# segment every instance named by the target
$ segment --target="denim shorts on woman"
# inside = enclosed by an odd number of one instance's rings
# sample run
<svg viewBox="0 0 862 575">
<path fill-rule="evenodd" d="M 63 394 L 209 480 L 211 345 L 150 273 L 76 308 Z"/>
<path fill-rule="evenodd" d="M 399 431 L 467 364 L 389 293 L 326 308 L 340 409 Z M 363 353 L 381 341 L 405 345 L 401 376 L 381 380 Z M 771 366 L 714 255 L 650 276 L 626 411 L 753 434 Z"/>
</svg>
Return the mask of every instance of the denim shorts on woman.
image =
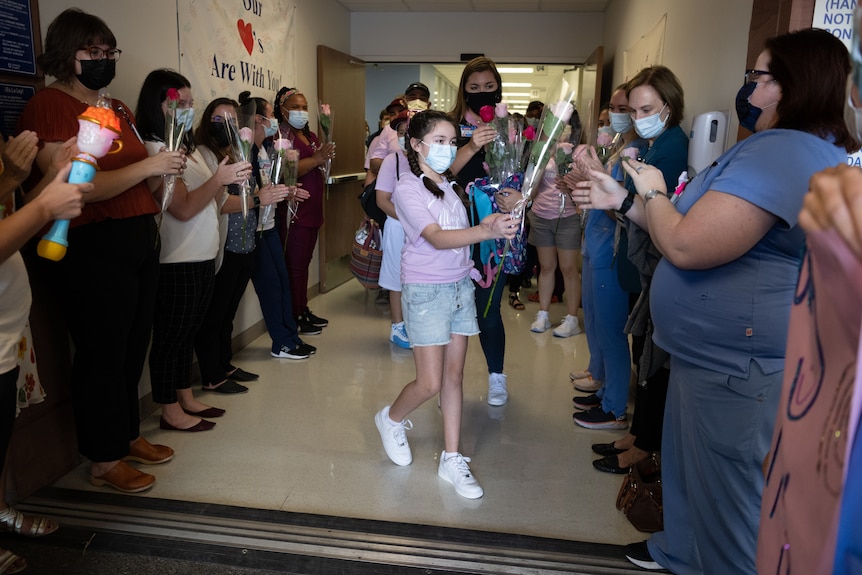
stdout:
<svg viewBox="0 0 862 575">
<path fill-rule="evenodd" d="M 402 289 L 402 306 L 405 323 L 413 346 L 438 346 L 447 345 L 451 340 L 451 334 L 470 336 L 479 334 L 473 283 L 469 276 L 454 283 L 436 284 L 403 284 Z"/>
<path fill-rule="evenodd" d="M 537 247 L 554 247 L 567 250 L 579 250 L 581 246 L 581 221 L 579 213 L 563 218 L 545 219 L 536 215 L 531 211 L 529 215 L 530 229 L 527 242 Z"/>
</svg>

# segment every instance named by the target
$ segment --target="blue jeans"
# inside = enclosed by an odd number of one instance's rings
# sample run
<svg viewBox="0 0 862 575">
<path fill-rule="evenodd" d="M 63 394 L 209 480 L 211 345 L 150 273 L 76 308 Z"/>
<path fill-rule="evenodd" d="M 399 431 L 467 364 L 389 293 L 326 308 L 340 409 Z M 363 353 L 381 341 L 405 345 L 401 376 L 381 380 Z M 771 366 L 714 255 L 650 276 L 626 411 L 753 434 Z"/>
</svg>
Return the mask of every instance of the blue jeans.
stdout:
<svg viewBox="0 0 862 575">
<path fill-rule="evenodd" d="M 285 264 L 282 245 L 277 229 L 264 230 L 258 241 L 255 251 L 255 268 L 252 281 L 260 303 L 261 309 L 268 331 L 273 342 L 272 351 L 277 353 L 283 345 L 292 350 L 301 343 L 297 330 L 297 326 L 293 316 L 291 291 L 288 273 Z"/>
<path fill-rule="evenodd" d="M 672 356 L 662 442 L 662 468 L 664 531 L 654 534 L 647 544 L 652 559 L 676 574 L 685 575 L 698 573 L 727 575 L 756 573 L 755 557 L 764 480 L 762 465 L 770 447 L 782 387 L 783 371 L 765 375 L 755 360 L 750 361 L 748 378 L 730 376 L 702 368 Z"/>
<path fill-rule="evenodd" d="M 503 373 L 505 348 L 505 333 L 501 311 L 501 301 L 503 292 L 507 282 L 507 275 L 501 273 L 496 282 L 487 288 L 482 288 L 474 282 L 475 288 L 475 298 L 478 322 L 480 331 L 479 337 L 481 346 L 486 359 L 489 373 Z M 485 312 L 487 308 L 487 316 Z"/>
</svg>

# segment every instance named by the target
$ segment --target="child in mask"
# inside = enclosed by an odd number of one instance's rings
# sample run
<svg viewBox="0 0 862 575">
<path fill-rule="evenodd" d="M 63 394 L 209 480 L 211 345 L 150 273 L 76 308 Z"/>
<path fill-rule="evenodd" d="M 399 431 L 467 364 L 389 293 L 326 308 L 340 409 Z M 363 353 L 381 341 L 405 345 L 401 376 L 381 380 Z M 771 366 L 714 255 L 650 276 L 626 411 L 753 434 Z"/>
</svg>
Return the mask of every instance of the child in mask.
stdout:
<svg viewBox="0 0 862 575">
<path fill-rule="evenodd" d="M 495 238 L 513 238 L 519 225 L 509 215 L 491 214 L 476 226 L 469 228 L 463 190 L 453 179 L 449 170 L 456 153 L 456 126 L 445 113 L 434 111 L 417 113 L 410 121 L 406 152 L 411 171 L 402 175 L 395 189 L 396 212 L 405 232 L 405 244 L 402 254 L 402 302 L 405 319 L 413 347 L 417 378 L 405 386 L 394 403 L 383 408 L 374 418 L 387 454 L 394 463 L 404 466 L 412 463 L 412 454 L 404 432 L 413 428 L 406 416 L 439 392 L 444 426 L 444 447 L 438 466 L 438 476 L 453 484 L 459 495 L 472 499 L 481 497 L 484 491 L 471 472 L 466 459 L 459 451 L 462 404 L 462 380 L 468 336 L 479 334 L 473 284 L 470 278 L 473 267 L 469 247 L 472 243 Z"/>
</svg>

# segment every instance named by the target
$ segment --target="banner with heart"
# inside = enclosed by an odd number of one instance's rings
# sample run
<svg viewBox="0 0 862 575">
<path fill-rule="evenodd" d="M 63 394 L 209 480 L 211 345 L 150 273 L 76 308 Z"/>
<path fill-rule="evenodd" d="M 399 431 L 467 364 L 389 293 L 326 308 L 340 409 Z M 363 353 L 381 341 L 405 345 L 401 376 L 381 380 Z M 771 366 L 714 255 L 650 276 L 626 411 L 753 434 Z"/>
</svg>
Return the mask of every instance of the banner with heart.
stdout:
<svg viewBox="0 0 862 575">
<path fill-rule="evenodd" d="M 287 0 L 269 0 L 265 3 L 255 0 L 199 0 L 178 3 L 180 42 L 180 72 L 187 77 L 193 86 L 196 102 L 202 108 L 215 97 L 228 97 L 236 99 L 241 92 L 247 90 L 270 101 L 281 86 L 294 84 L 296 76 L 295 61 L 295 5 Z"/>
</svg>

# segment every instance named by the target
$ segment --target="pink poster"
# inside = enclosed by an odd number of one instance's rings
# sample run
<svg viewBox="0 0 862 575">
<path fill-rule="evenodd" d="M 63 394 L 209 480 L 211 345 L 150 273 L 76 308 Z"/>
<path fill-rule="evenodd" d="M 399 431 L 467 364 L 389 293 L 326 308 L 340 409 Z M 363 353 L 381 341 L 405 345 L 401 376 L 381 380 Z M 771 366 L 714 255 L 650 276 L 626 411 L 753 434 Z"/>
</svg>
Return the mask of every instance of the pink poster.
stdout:
<svg viewBox="0 0 862 575">
<path fill-rule="evenodd" d="M 862 315 L 862 265 L 835 232 L 808 234 L 808 251 L 804 258 L 791 315 L 782 395 L 771 449 L 766 465 L 766 481 L 762 502 L 757 564 L 759 574 L 806 575 L 831 572 L 835 535 L 852 421 L 854 431 L 862 395 L 862 381 L 857 373 Z"/>
</svg>

